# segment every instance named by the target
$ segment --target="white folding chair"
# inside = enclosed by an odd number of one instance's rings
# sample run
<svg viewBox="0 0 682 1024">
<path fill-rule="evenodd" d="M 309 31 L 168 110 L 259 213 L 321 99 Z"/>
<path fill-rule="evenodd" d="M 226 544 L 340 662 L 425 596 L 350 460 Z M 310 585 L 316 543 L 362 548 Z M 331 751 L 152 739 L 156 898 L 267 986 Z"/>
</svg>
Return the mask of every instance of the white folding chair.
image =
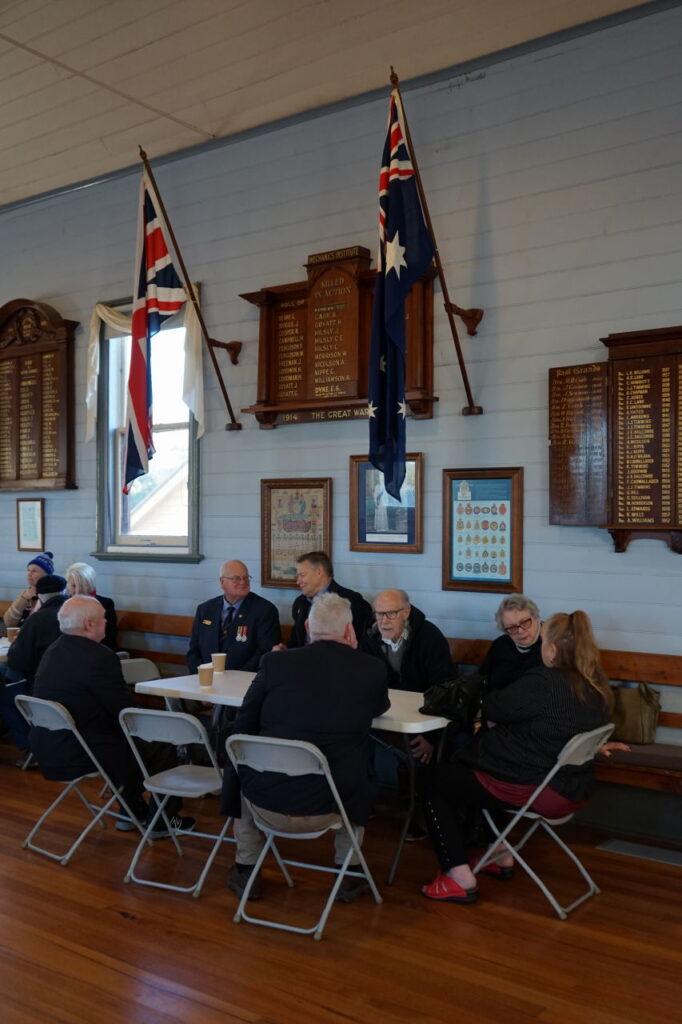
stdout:
<svg viewBox="0 0 682 1024">
<path fill-rule="evenodd" d="M 274 829 L 259 814 L 259 809 L 246 800 L 257 827 L 264 833 L 266 840 L 248 880 L 233 920 L 238 923 L 243 919 L 247 922 L 302 934 L 312 934 L 316 940 L 320 939 L 344 876 L 365 877 L 377 904 L 382 901 L 357 839 L 357 830 L 350 822 L 331 774 L 327 759 L 315 745 L 307 742 L 269 737 L 236 734 L 229 737 L 226 742 L 227 754 L 236 770 L 240 765 L 259 771 L 274 772 L 288 776 L 319 775 L 325 778 L 335 805 L 334 818 L 331 823 L 318 830 L 305 833 Z M 269 850 L 271 849 L 289 887 L 294 884 L 285 864 L 334 874 L 336 879 L 319 918 L 311 927 L 297 927 L 273 920 L 253 917 L 247 913 L 246 906 L 251 890 Z M 340 868 L 281 858 L 275 842 L 275 838 L 317 839 L 327 831 L 344 829 L 350 840 L 350 847 Z M 355 852 L 362 870 L 350 869 L 350 862 Z"/>
<path fill-rule="evenodd" d="M 16 695 L 15 700 L 16 706 L 30 726 L 43 728 L 53 731 L 70 731 L 93 763 L 93 771 L 67 782 L 59 783 L 65 787 L 34 825 L 22 845 L 59 862 L 66 866 L 73 854 L 97 823 L 104 828 L 107 823 L 103 820 L 105 813 L 122 820 L 123 815 L 111 810 L 112 805 L 118 800 L 126 814 L 143 835 L 145 830 L 130 808 L 120 792 L 102 766 L 77 728 L 69 711 L 60 703 L 25 695 Z M 72 791 L 78 796 L 93 818 L 81 832 L 66 853 L 62 854 L 53 852 L 33 842 L 34 837 L 48 817 Z M 101 777 L 111 794 L 103 805 L 94 804 L 84 795 L 79 785 L 84 779 Z"/>
<path fill-rule="evenodd" d="M 502 845 L 532 878 L 547 898 L 561 920 L 565 919 L 570 912 L 590 897 L 600 891 L 578 857 L 555 832 L 553 828 L 571 820 L 573 813 L 553 820 L 531 810 L 532 805 L 562 767 L 570 765 L 578 766 L 594 759 L 597 752 L 613 731 L 615 725 L 611 723 L 597 729 L 574 736 L 564 747 L 558 756 L 555 764 L 524 805 L 520 808 L 506 811 L 512 816 L 510 822 L 503 830 L 499 830 L 488 811 L 484 809 L 483 813 L 488 824 L 496 837 L 486 852 L 473 869 L 475 874 L 498 857 Z M 588 885 L 588 889 L 570 904 L 562 906 L 539 876 L 533 870 L 519 852 L 540 826 L 564 851 L 573 862 Z M 519 840 L 513 844 L 509 839 L 510 832 L 523 820 L 531 821 L 531 825 Z"/>
<path fill-rule="evenodd" d="M 125 682 L 129 685 L 133 685 L 139 682 L 154 680 L 160 678 L 160 673 L 156 664 L 149 659 L 143 658 L 131 658 L 127 657 L 122 659 L 120 665 Z"/>
<path fill-rule="evenodd" d="M 133 881 L 139 884 L 181 892 L 191 892 L 195 898 L 200 895 L 205 879 L 223 841 L 233 842 L 226 834 L 232 819 L 227 817 L 219 834 L 194 831 L 190 833 L 172 826 L 165 809 L 170 797 L 200 798 L 208 794 L 220 794 L 222 787 L 222 772 L 218 766 L 205 729 L 195 717 L 188 714 L 163 710 L 129 708 L 122 710 L 119 717 L 121 727 L 130 744 L 144 777 L 144 785 L 156 801 L 157 808 L 136 850 L 124 879 L 126 883 Z M 135 872 L 146 841 L 157 826 L 160 818 L 164 821 L 179 856 L 183 856 L 183 851 L 177 836 L 190 834 L 199 838 L 214 839 L 213 844 L 197 880 L 189 886 L 180 886 L 139 877 Z M 202 744 L 210 765 L 181 764 L 167 770 L 150 775 L 135 739 L 151 742 L 170 743 L 177 748 L 193 744 Z"/>
</svg>

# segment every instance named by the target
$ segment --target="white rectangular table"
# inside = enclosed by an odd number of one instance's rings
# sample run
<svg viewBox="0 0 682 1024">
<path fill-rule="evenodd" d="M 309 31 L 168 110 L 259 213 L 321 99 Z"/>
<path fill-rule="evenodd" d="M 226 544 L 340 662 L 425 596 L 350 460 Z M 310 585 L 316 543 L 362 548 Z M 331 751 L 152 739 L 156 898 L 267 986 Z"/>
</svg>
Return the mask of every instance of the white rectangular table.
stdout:
<svg viewBox="0 0 682 1024">
<path fill-rule="evenodd" d="M 409 782 L 409 805 L 397 847 L 388 876 L 387 884 L 392 884 L 415 807 L 416 789 L 415 765 L 408 743 L 408 736 L 445 728 L 449 721 L 442 717 L 421 714 L 418 709 L 423 702 L 423 694 L 418 692 L 389 689 L 390 708 L 383 714 L 375 718 L 372 724 L 374 728 L 402 734 L 404 738 Z M 230 670 L 220 673 L 214 673 L 212 688 L 199 688 L 198 674 L 136 683 L 135 689 L 137 693 L 162 697 L 166 699 L 185 699 L 196 700 L 218 705 L 240 707 L 255 673 L 250 672 Z"/>
</svg>

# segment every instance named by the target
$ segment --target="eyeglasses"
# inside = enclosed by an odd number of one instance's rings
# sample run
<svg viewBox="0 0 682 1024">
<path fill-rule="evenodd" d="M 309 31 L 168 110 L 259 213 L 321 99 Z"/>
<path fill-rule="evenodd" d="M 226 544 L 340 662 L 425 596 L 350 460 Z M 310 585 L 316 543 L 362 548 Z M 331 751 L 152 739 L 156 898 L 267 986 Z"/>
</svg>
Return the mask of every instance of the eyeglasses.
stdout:
<svg viewBox="0 0 682 1024">
<path fill-rule="evenodd" d="M 229 581 L 232 582 L 248 582 L 252 581 L 253 577 L 249 575 L 236 575 L 232 576 L 227 576 L 229 577 L 222 576 L 219 578 L 219 582 Z"/>
<path fill-rule="evenodd" d="M 504 628 L 504 632 L 509 635 L 515 635 L 522 631 L 526 631 L 531 627 L 533 620 L 531 616 L 522 620 L 518 623 Z"/>
<path fill-rule="evenodd" d="M 404 610 L 404 606 L 395 610 L 379 611 L 378 610 L 374 612 L 374 617 L 378 620 L 382 618 L 385 618 L 389 620 L 394 620 L 400 611 Z"/>
</svg>

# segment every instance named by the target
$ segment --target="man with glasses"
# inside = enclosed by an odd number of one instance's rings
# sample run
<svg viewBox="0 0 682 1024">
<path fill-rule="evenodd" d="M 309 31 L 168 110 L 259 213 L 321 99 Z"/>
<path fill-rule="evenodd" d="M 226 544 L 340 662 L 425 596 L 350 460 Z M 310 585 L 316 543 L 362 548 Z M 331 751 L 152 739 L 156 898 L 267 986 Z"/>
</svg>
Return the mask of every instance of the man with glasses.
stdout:
<svg viewBox="0 0 682 1024">
<path fill-rule="evenodd" d="M 224 652 L 227 656 L 226 661 L 227 668 L 248 671 L 257 670 L 261 656 L 280 642 L 280 627 L 278 611 L 274 604 L 251 592 L 251 577 L 245 564 L 237 559 L 223 563 L 218 578 L 223 594 L 199 605 L 196 611 L 187 658 L 190 671 L 196 672 L 200 663 L 210 662 L 212 653 Z"/>
<path fill-rule="evenodd" d="M 488 691 L 500 690 L 515 681 L 531 669 L 542 665 L 540 628 L 541 624 L 540 612 L 536 603 L 522 594 L 511 594 L 503 599 L 495 614 L 496 623 L 502 634 L 492 644 L 479 670 L 488 680 Z"/>
<path fill-rule="evenodd" d="M 407 593 L 400 589 L 387 589 L 378 594 L 374 602 L 374 623 L 361 639 L 360 649 L 384 660 L 389 670 L 389 688 L 423 692 L 434 684 L 453 678 L 455 674 L 447 639 L 435 625 L 427 620 L 423 612 L 411 605 Z M 410 744 L 414 758 L 424 765 L 431 760 L 434 745 L 420 734 L 411 740 Z"/>
</svg>

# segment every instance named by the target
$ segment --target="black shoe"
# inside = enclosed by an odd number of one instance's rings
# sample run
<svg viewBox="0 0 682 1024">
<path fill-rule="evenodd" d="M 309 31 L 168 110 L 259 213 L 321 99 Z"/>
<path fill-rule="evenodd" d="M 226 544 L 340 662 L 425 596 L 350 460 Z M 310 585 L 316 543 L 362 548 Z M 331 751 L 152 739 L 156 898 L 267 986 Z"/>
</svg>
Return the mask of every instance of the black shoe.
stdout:
<svg viewBox="0 0 682 1024">
<path fill-rule="evenodd" d="M 253 870 L 253 866 L 234 863 L 230 869 L 227 878 L 226 885 L 240 900 L 243 895 L 247 884 Z M 262 881 L 260 875 L 255 880 L 250 891 L 249 898 L 255 900 L 260 898 L 262 893 Z"/>
<path fill-rule="evenodd" d="M 345 875 L 335 899 L 336 902 L 345 903 L 349 903 L 353 902 L 361 895 L 370 891 L 370 886 L 365 876 L 357 877 Z"/>
<path fill-rule="evenodd" d="M 188 832 L 193 830 L 196 825 L 196 820 L 192 817 L 186 816 L 184 817 L 175 815 L 169 819 L 171 827 L 176 831 Z M 153 840 L 167 838 L 171 835 L 163 820 L 161 820 L 150 834 L 149 838 Z"/>
</svg>

